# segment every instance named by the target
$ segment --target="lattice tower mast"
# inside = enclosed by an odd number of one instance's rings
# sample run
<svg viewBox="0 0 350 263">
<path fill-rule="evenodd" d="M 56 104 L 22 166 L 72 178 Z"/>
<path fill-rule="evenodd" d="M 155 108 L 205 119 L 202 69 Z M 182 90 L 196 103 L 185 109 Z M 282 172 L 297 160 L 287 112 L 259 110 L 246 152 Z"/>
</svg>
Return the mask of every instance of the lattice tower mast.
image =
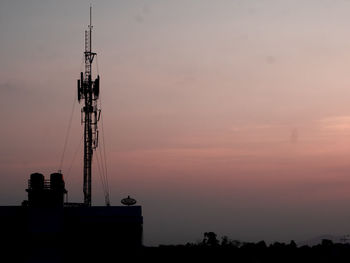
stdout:
<svg viewBox="0 0 350 263">
<path fill-rule="evenodd" d="M 98 74 L 97 78 L 92 82 L 92 65 L 94 58 L 97 54 L 92 51 L 92 8 L 90 5 L 90 23 L 87 30 L 85 32 L 85 49 L 84 53 L 85 61 L 85 73 L 81 72 L 81 75 L 77 82 L 78 86 L 78 101 L 84 100 L 84 105 L 81 111 L 82 114 L 81 119 L 82 124 L 84 124 L 84 160 L 83 183 L 84 204 L 87 206 L 91 206 L 91 190 L 92 164 L 93 152 L 98 146 L 98 129 L 97 124 L 100 117 L 100 110 L 97 103 L 99 96 L 99 88 L 100 78 Z"/>
</svg>

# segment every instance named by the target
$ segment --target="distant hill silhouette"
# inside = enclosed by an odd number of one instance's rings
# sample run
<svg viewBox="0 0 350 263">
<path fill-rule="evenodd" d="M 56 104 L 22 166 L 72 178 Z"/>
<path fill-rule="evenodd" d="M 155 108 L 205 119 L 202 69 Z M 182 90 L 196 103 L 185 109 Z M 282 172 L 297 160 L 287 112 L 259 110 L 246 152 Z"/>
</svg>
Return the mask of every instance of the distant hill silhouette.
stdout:
<svg viewBox="0 0 350 263">
<path fill-rule="evenodd" d="M 325 240 L 330 240 L 334 243 L 343 243 L 343 241 L 344 235 L 336 235 L 324 234 L 326 235 L 321 235 L 310 239 L 299 242 L 298 241 L 298 246 L 306 246 L 304 245 L 310 246 L 314 246 L 322 243 L 322 240 L 327 239 Z"/>
</svg>

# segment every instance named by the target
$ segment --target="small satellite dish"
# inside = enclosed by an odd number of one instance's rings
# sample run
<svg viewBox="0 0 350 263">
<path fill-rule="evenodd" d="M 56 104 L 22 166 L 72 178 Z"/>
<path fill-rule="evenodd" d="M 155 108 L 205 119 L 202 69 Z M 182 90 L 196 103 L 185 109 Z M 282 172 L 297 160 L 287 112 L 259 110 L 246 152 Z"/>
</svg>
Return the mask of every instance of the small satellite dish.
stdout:
<svg viewBox="0 0 350 263">
<path fill-rule="evenodd" d="M 121 203 L 124 205 L 128 206 L 135 205 L 137 201 L 129 196 L 128 197 L 121 200 Z"/>
</svg>

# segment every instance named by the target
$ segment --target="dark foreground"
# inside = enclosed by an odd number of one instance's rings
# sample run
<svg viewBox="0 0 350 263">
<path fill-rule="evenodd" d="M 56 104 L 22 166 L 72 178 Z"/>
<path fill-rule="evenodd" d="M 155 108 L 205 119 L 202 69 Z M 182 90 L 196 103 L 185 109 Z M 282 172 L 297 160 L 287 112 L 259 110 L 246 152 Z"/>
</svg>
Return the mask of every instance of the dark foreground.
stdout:
<svg viewBox="0 0 350 263">
<path fill-rule="evenodd" d="M 328 240 L 323 240 L 322 244 L 317 245 L 312 247 L 306 246 L 297 247 L 294 241 L 288 244 L 278 243 L 267 245 L 262 241 L 257 243 L 229 244 L 192 244 L 173 246 L 145 247 L 125 248 L 113 245 L 113 239 L 93 240 L 91 244 L 73 244 L 67 240 L 66 243 L 55 244 L 51 243 L 39 244 L 28 244 L 25 246 L 19 246 L 20 242 L 16 244 L 3 244 L 1 253 L 3 257 L 8 259 L 4 262 L 255 262 L 350 262 L 350 244 L 345 244 L 333 243 Z"/>
</svg>

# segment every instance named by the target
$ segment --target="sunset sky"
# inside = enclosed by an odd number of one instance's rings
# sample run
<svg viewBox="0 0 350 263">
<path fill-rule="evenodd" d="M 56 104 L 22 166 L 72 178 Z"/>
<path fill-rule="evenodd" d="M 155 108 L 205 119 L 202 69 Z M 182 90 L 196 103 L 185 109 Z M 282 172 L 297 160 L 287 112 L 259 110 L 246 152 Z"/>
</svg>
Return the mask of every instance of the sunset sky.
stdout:
<svg viewBox="0 0 350 263">
<path fill-rule="evenodd" d="M 146 245 L 186 243 L 200 240 L 204 232 L 210 231 L 244 241 L 301 241 L 323 234 L 346 235 L 350 232 L 350 0 L 208 0 L 88 1 L 0 0 L 0 117 L 2 121 L 0 136 L 0 205 L 19 205 L 26 196 L 27 180 L 32 172 L 41 172 L 47 176 L 58 169 L 73 103 L 76 99 L 76 80 L 83 69 L 84 32 L 89 22 L 89 4 L 93 4 L 93 51 L 98 53 L 98 69 L 95 65 L 92 72 L 101 74 L 101 97 L 111 199 L 112 205 L 119 205 L 121 199 L 130 194 L 143 207 L 144 225 L 144 241 Z M 82 187 L 83 170 L 81 138 L 80 105 L 75 101 L 72 126 L 62 169 L 71 202 L 83 201 Z M 93 205 L 104 205 L 104 199 L 100 180 L 94 162 Z"/>
</svg>

